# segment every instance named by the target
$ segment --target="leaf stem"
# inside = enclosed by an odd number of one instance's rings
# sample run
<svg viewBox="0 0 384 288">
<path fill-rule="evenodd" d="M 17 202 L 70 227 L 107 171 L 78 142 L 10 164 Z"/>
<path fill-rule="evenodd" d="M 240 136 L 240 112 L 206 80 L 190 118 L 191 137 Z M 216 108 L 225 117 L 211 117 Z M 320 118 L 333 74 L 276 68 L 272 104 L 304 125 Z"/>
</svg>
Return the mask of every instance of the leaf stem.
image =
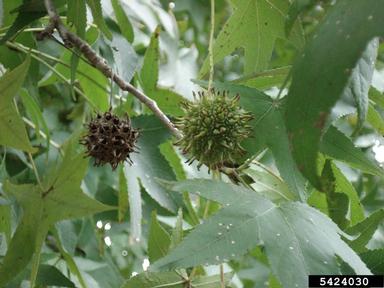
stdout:
<svg viewBox="0 0 384 288">
<path fill-rule="evenodd" d="M 225 288 L 225 282 L 224 273 L 224 269 L 223 264 L 220 264 L 220 280 L 221 288 Z"/>
<path fill-rule="evenodd" d="M 44 189 L 42 185 L 42 183 L 39 176 L 36 166 L 31 153 L 28 153 L 28 156 L 30 160 L 36 179 L 41 190 L 41 193 L 43 193 Z"/>
<path fill-rule="evenodd" d="M 10 41 L 6 42 L 6 45 L 17 50 L 21 52 L 29 52 L 55 62 L 62 65 L 70 70 L 71 66 L 64 61 L 60 59 L 40 51 L 35 49 L 30 49 L 19 43 L 13 42 L 8 42 Z M 95 85 L 102 89 L 106 92 L 108 92 L 108 90 L 100 84 L 87 74 L 81 71 L 77 71 L 75 72 L 79 74 L 91 82 Z M 87 60 L 86 62 L 88 64 L 89 64 Z"/>
<path fill-rule="evenodd" d="M 40 251 L 37 248 L 34 253 L 32 258 L 31 269 L 31 276 L 30 283 L 31 287 L 35 287 L 35 284 L 39 268 L 40 259 L 41 255 Z"/>
<path fill-rule="evenodd" d="M 59 151 L 62 155 L 62 149 L 60 145 L 61 144 L 59 144 L 51 139 L 50 138 L 49 142 L 52 146 L 59 150 Z M 33 129 L 36 130 L 36 127 L 34 123 L 28 119 L 24 117 L 22 117 L 23 121 L 29 126 Z M 47 136 L 43 131 L 39 130 L 39 133 L 46 141 L 48 137 Z"/>
<path fill-rule="evenodd" d="M 38 56 L 34 54 L 31 54 L 31 57 L 35 59 L 46 66 L 63 81 L 65 84 L 70 86 L 71 84 L 69 80 L 63 75 L 54 67 L 44 60 Z M 74 89 L 77 93 L 83 97 L 90 103 L 93 108 L 97 108 L 95 106 L 90 100 L 78 87 L 74 87 Z M 18 49 L 18 50 L 27 54 L 29 54 L 29 51 L 23 48 L 17 47 L 21 49 Z"/>
<path fill-rule="evenodd" d="M 199 224 L 200 224 L 200 222 L 195 210 L 192 204 L 192 202 L 189 196 L 188 192 L 184 192 L 183 195 L 183 199 L 190 217 L 191 219 L 191 223 L 194 227 L 195 226 Z"/>
<path fill-rule="evenodd" d="M 210 29 L 209 46 L 208 51 L 209 49 L 209 55 L 210 69 L 209 76 L 208 89 L 208 93 L 209 95 L 212 87 L 212 85 L 214 72 L 214 68 L 213 49 L 213 40 L 214 36 L 215 20 L 215 0 L 212 0 L 210 1 L 211 5 L 211 25 Z"/>
<path fill-rule="evenodd" d="M 208 217 L 210 205 L 210 200 L 206 200 L 205 205 L 203 216 L 203 219 L 206 219 Z"/>
</svg>

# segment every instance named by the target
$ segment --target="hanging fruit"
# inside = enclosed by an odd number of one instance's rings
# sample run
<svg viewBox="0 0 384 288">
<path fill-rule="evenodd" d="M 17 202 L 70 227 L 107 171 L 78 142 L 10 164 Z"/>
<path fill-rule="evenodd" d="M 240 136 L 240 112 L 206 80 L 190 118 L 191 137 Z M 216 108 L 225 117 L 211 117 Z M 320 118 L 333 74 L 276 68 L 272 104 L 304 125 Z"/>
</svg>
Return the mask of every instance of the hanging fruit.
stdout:
<svg viewBox="0 0 384 288">
<path fill-rule="evenodd" d="M 239 102 L 240 96 L 230 97 L 225 92 L 221 93 L 213 90 L 207 95 L 199 92 L 196 100 L 193 102 L 185 102 L 182 107 L 186 114 L 176 120 L 176 127 L 181 130 L 184 136 L 175 144 L 181 147 L 183 153 L 189 155 L 188 164 L 196 160 L 199 162 L 198 169 L 204 164 L 211 170 L 215 170 L 220 169 L 226 163 L 235 163 L 237 158 L 243 155 L 245 152 L 241 145 L 242 141 L 250 136 L 253 128 L 247 123 L 254 118 L 251 113 L 244 110 L 239 106 Z"/>
<path fill-rule="evenodd" d="M 122 119 L 108 111 L 103 114 L 99 114 L 87 124 L 88 130 L 86 135 L 81 139 L 80 143 L 86 147 L 87 151 L 86 155 L 90 157 L 94 158 L 94 165 L 97 166 L 104 165 L 109 163 L 114 171 L 117 168 L 118 164 L 127 161 L 132 164 L 130 156 L 131 153 L 136 152 L 136 142 L 139 135 L 139 132 L 131 126 L 131 122 L 129 117 L 127 114 L 125 119 Z"/>
</svg>

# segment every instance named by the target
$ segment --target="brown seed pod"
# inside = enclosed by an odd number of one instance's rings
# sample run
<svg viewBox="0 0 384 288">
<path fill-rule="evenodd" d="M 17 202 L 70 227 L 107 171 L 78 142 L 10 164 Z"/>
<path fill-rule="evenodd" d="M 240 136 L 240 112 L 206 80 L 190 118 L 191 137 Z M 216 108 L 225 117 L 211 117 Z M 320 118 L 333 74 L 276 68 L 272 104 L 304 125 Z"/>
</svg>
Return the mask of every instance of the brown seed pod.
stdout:
<svg viewBox="0 0 384 288">
<path fill-rule="evenodd" d="M 94 158 L 94 166 L 100 166 L 109 163 L 114 171 L 120 163 L 126 161 L 131 164 L 133 163 L 130 157 L 130 153 L 137 152 L 135 145 L 139 135 L 139 132 L 131 126 L 131 122 L 129 117 L 127 114 L 125 120 L 120 118 L 108 111 L 103 114 L 97 114 L 95 118 L 90 121 L 87 125 L 88 130 L 86 135 L 84 135 L 80 141 L 81 144 L 85 146 L 87 150 L 86 155 L 87 156 Z"/>
</svg>

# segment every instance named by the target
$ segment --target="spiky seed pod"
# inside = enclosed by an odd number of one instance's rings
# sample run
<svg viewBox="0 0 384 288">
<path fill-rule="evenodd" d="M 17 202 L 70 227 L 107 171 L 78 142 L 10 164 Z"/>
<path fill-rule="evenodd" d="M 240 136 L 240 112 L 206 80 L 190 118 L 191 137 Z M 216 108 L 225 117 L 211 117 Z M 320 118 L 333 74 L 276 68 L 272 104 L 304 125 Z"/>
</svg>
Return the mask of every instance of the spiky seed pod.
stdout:
<svg viewBox="0 0 384 288">
<path fill-rule="evenodd" d="M 86 135 L 84 135 L 80 141 L 81 144 L 85 146 L 87 150 L 86 155 L 94 158 L 94 166 L 104 165 L 108 163 L 110 164 L 113 170 L 115 170 L 120 162 L 128 161 L 132 165 L 132 161 L 129 153 L 136 152 L 135 148 L 137 148 L 135 145 L 139 134 L 138 130 L 132 128 L 129 116 L 127 114 L 125 119 L 121 119 L 109 111 L 102 114 L 97 114 L 95 118 L 90 121 L 87 125 L 88 130 Z"/>
<path fill-rule="evenodd" d="M 182 139 L 176 142 L 182 149 L 183 153 L 189 155 L 190 157 L 187 163 L 191 163 L 195 160 L 199 161 L 198 168 L 205 164 L 211 170 L 216 170 L 224 166 L 225 163 L 234 164 L 237 158 L 244 154 L 245 152 L 240 143 L 251 135 L 252 127 L 247 123 L 254 118 L 251 113 L 244 110 L 239 106 L 239 94 L 232 98 L 228 97 L 227 93 L 216 92 L 212 90 L 210 95 L 206 96 L 203 92 L 199 92 L 197 99 L 193 102 L 184 102 L 182 107 L 185 112 L 184 116 L 177 119 L 176 126 L 181 130 L 184 135 Z"/>
</svg>

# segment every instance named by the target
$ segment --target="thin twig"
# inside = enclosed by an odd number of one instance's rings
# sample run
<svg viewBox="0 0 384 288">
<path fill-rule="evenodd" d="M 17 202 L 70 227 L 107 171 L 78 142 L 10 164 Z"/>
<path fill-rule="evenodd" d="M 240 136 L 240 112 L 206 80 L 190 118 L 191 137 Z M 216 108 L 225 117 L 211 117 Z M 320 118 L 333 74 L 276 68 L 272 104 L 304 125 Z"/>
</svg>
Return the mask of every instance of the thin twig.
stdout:
<svg viewBox="0 0 384 288">
<path fill-rule="evenodd" d="M 68 47 L 76 47 L 92 65 L 94 67 L 104 74 L 107 78 L 111 78 L 123 91 L 128 91 L 151 110 L 177 138 L 181 138 L 182 136 L 181 132 L 177 129 L 167 116 L 160 110 L 156 102 L 137 89 L 129 83 L 124 81 L 120 76 L 112 72 L 112 70 L 105 59 L 100 56 L 94 51 L 90 45 L 67 29 L 62 22 L 57 12 L 52 0 L 43 0 L 50 19 L 50 22 L 44 31 L 39 34 L 38 39 L 41 40 L 46 37 L 51 36 L 55 28 L 58 32 L 64 43 Z"/>
</svg>

